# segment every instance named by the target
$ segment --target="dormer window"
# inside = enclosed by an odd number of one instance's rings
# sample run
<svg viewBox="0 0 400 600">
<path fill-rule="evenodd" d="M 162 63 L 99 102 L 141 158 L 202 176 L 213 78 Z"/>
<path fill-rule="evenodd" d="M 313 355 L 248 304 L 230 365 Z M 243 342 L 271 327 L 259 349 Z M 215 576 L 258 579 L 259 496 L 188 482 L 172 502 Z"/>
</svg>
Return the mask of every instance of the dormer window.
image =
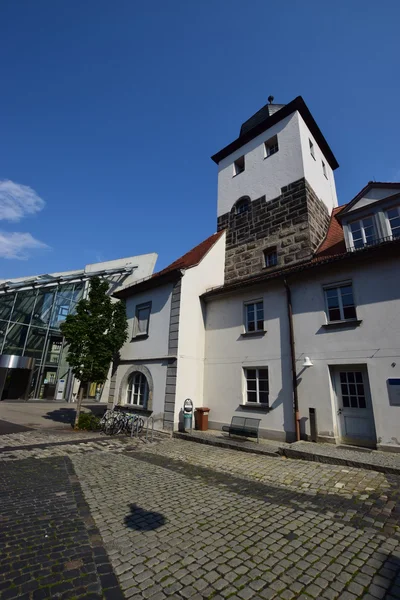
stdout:
<svg viewBox="0 0 400 600">
<path fill-rule="evenodd" d="M 246 197 L 241 198 L 236 202 L 235 207 L 235 215 L 239 215 L 243 214 L 249 210 L 250 206 L 250 198 L 246 196 Z"/>
<path fill-rule="evenodd" d="M 278 152 L 279 150 L 278 139 L 276 135 L 275 135 L 264 143 L 264 158 L 266 158 Z"/>
<path fill-rule="evenodd" d="M 315 157 L 314 145 L 312 141 L 311 140 L 310 138 L 309 140 L 309 145 L 310 153 L 314 160 L 316 160 Z"/>
<path fill-rule="evenodd" d="M 389 234 L 392 238 L 400 238 L 400 207 L 396 207 L 390 209 L 386 211 L 386 215 L 388 224 Z"/>
<path fill-rule="evenodd" d="M 349 224 L 350 246 L 354 249 L 358 249 L 371 244 L 375 243 L 377 238 L 376 233 L 373 217 L 371 216 L 360 219 Z"/>
<path fill-rule="evenodd" d="M 243 156 L 234 161 L 233 170 L 233 176 L 235 176 L 241 173 L 245 170 L 245 157 Z"/>
</svg>

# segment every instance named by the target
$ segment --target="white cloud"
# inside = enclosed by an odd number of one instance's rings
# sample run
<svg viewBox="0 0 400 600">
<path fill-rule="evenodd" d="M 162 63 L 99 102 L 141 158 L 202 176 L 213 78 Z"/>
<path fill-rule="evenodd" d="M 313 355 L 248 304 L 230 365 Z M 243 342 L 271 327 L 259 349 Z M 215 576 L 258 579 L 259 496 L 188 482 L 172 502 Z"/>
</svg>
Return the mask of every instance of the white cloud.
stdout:
<svg viewBox="0 0 400 600">
<path fill-rule="evenodd" d="M 34 214 L 42 210 L 45 205 L 44 201 L 31 187 L 16 183 L 10 180 L 0 180 L 0 220 L 15 222 L 20 221 L 23 217 Z M 28 250 L 43 248 L 49 248 L 46 244 L 36 239 L 29 233 L 0 231 L 0 258 L 24 260 L 29 256 Z"/>
<path fill-rule="evenodd" d="M 34 238 L 30 233 L 8 232 L 0 231 L 0 258 L 26 260 L 29 256 L 26 250 L 39 249 L 44 249 L 49 247 L 46 244 Z"/>
<path fill-rule="evenodd" d="M 0 180 L 0 220 L 5 220 L 14 222 L 18 222 L 24 217 L 28 215 L 34 214 L 40 211 L 44 208 L 45 202 L 31 187 L 16 183 L 10 180 Z"/>
</svg>

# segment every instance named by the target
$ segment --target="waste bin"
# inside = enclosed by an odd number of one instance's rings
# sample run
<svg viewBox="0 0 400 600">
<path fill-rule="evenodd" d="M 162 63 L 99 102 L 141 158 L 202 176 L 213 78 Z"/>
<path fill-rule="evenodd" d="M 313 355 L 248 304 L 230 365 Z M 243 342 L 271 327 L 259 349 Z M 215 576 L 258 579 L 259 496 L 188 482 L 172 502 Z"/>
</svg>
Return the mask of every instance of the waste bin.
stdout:
<svg viewBox="0 0 400 600">
<path fill-rule="evenodd" d="M 196 430 L 205 431 L 209 430 L 208 429 L 208 417 L 210 410 L 209 408 L 204 407 L 200 407 L 195 409 L 195 424 Z"/>
<path fill-rule="evenodd" d="M 187 431 L 192 429 L 192 412 L 191 412 L 186 413 L 185 411 L 184 416 L 184 430 Z"/>
</svg>

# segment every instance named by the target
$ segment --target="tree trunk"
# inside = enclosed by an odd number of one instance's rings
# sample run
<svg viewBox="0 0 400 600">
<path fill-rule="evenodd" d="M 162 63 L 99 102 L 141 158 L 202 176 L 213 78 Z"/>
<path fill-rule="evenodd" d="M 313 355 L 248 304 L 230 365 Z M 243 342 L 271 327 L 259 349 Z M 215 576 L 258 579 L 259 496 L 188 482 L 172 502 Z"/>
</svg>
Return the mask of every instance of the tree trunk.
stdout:
<svg viewBox="0 0 400 600">
<path fill-rule="evenodd" d="M 76 407 L 76 414 L 74 426 L 74 429 L 78 429 L 78 423 L 82 405 L 83 397 L 84 386 L 83 386 L 82 382 L 81 382 L 78 399 Z"/>
</svg>

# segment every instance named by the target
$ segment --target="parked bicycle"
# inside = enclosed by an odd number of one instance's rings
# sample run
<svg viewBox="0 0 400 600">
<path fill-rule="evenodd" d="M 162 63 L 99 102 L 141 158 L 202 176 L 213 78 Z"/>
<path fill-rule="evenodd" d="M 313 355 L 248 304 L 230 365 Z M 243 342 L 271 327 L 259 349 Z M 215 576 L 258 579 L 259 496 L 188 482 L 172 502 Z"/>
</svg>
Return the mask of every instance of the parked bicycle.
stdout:
<svg viewBox="0 0 400 600">
<path fill-rule="evenodd" d="M 139 434 L 142 432 L 144 425 L 144 420 L 137 415 L 124 412 L 112 409 L 108 409 L 105 413 L 100 421 L 100 428 L 106 435 L 117 435 L 124 432 L 127 435 L 131 435 L 132 433 Z"/>
</svg>

